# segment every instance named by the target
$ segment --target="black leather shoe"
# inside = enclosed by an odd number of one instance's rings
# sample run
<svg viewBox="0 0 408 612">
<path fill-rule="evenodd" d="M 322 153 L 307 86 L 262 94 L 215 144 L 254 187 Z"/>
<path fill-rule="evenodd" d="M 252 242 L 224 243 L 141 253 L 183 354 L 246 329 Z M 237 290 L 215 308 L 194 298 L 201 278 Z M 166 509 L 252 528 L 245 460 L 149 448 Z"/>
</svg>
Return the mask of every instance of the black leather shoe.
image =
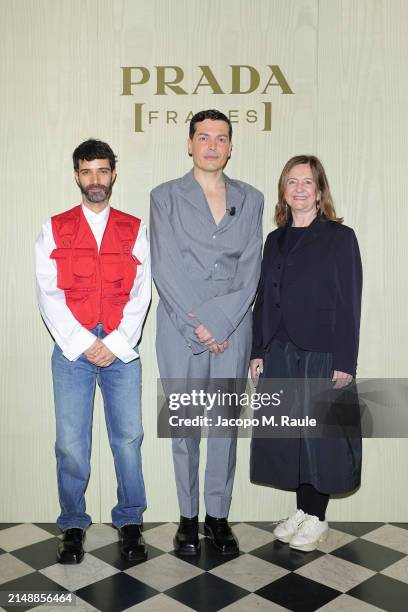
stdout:
<svg viewBox="0 0 408 612">
<path fill-rule="evenodd" d="M 205 518 L 204 531 L 205 535 L 210 539 L 214 547 L 220 552 L 227 555 L 239 554 L 239 548 L 238 541 L 231 529 L 226 518 L 216 518 L 212 517 L 207 514 Z"/>
<path fill-rule="evenodd" d="M 120 548 L 121 554 L 126 560 L 138 563 L 145 561 L 147 558 L 146 546 L 142 535 L 140 525 L 130 524 L 119 528 Z"/>
<path fill-rule="evenodd" d="M 78 528 L 71 528 L 64 531 L 62 541 L 58 544 L 57 551 L 57 562 L 64 564 L 78 564 L 83 560 L 84 554 L 83 543 L 85 539 L 85 530 Z"/>
<path fill-rule="evenodd" d="M 200 549 L 200 542 L 198 536 L 198 517 L 189 518 L 180 516 L 180 523 L 173 541 L 175 552 L 180 555 L 197 555 Z"/>
</svg>

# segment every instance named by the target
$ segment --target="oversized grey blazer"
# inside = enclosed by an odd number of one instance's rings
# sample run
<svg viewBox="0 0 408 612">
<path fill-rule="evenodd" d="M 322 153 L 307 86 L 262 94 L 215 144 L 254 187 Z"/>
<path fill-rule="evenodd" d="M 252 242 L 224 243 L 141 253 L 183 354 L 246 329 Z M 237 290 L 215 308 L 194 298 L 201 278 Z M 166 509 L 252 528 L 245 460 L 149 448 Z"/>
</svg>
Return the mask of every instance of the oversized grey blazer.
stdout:
<svg viewBox="0 0 408 612">
<path fill-rule="evenodd" d="M 219 344 L 231 336 L 250 309 L 258 284 L 261 262 L 263 194 L 250 185 L 224 176 L 226 187 L 227 209 L 235 208 L 235 215 L 226 214 L 219 224 L 215 223 L 203 191 L 192 170 L 181 178 L 164 183 L 152 190 L 151 198 L 150 234 L 153 277 L 160 297 L 159 308 L 164 307 L 167 317 L 163 318 L 158 317 L 158 334 L 161 333 L 160 326 L 172 322 L 193 354 L 198 354 L 208 350 L 195 336 L 194 329 L 201 323 L 210 331 Z M 244 341 L 251 342 L 251 336 Z"/>
</svg>

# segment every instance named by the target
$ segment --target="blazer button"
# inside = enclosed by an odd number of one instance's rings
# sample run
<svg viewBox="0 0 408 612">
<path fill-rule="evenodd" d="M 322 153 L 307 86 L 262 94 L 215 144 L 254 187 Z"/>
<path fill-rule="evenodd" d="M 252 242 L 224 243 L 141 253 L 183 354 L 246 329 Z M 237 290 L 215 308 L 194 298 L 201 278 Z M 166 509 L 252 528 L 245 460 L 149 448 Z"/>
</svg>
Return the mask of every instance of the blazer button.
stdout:
<svg viewBox="0 0 408 612">
<path fill-rule="evenodd" d="M 274 286 L 275 288 L 278 287 L 278 283 L 276 282 L 274 282 Z"/>
<path fill-rule="evenodd" d="M 281 264 L 278 264 L 277 267 L 279 270 L 281 268 Z"/>
<path fill-rule="evenodd" d="M 278 303 L 277 303 L 274 305 L 278 308 L 280 308 L 280 304 Z"/>
</svg>

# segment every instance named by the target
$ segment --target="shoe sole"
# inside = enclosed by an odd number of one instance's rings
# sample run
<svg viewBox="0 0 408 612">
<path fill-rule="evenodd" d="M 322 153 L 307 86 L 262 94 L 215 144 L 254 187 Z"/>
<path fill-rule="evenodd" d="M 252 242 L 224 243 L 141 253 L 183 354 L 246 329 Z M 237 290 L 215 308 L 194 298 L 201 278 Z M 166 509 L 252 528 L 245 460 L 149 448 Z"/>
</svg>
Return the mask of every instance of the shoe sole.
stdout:
<svg viewBox="0 0 408 612">
<path fill-rule="evenodd" d="M 292 538 L 294 536 L 289 536 L 285 538 L 281 537 L 279 537 L 275 535 L 276 540 L 277 540 L 282 543 L 288 544 Z"/>
<path fill-rule="evenodd" d="M 328 531 L 326 531 L 319 539 L 311 543 L 306 544 L 298 546 L 290 544 L 290 548 L 301 551 L 306 552 L 311 552 L 315 550 L 319 544 L 323 542 L 327 539 L 328 535 Z"/>
<path fill-rule="evenodd" d="M 219 552 L 224 555 L 237 555 L 239 554 L 239 550 L 237 547 L 235 550 L 231 550 L 225 549 L 219 546 L 215 543 L 215 540 L 214 535 L 211 529 L 211 528 L 204 524 L 204 534 L 211 542 L 215 549 Z"/>
</svg>

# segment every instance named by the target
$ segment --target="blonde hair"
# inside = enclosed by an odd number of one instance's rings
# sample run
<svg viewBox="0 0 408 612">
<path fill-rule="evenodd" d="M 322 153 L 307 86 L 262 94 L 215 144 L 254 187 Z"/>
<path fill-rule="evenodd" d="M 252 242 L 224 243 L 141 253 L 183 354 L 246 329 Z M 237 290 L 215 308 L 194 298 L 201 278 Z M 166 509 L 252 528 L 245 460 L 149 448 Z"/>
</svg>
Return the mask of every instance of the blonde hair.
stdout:
<svg viewBox="0 0 408 612">
<path fill-rule="evenodd" d="M 280 227 L 290 224 L 292 221 L 292 214 L 290 208 L 287 204 L 284 197 L 288 176 L 293 167 L 301 164 L 305 164 L 309 165 L 321 196 L 317 210 L 317 215 L 321 218 L 328 219 L 342 224 L 343 219 L 336 216 L 333 200 L 324 168 L 322 164 L 318 158 L 312 155 L 298 155 L 288 160 L 283 169 L 279 179 L 278 188 L 278 201 L 275 208 L 275 222 Z"/>
</svg>

